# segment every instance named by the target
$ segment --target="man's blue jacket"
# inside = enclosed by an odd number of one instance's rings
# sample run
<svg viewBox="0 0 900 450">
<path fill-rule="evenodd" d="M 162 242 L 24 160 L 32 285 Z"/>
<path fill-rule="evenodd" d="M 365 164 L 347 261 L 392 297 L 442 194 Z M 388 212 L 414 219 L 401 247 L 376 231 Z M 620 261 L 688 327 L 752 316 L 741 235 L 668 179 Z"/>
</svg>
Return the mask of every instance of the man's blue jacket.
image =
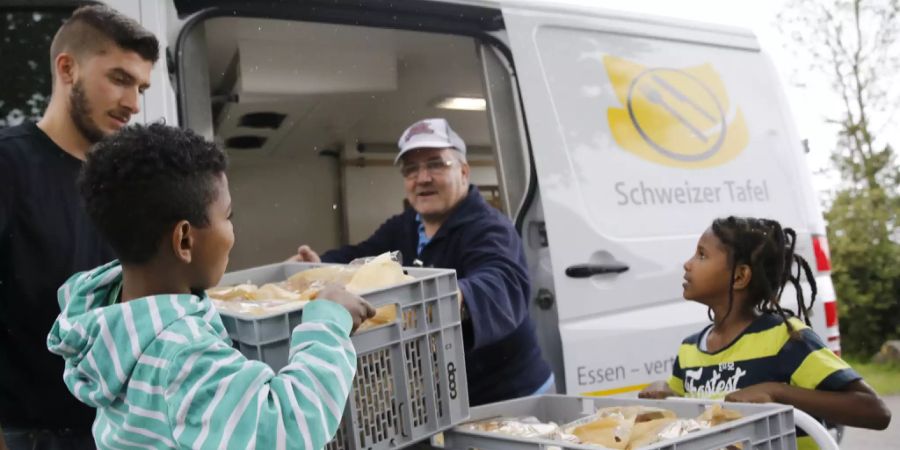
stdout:
<svg viewBox="0 0 900 450">
<path fill-rule="evenodd" d="M 389 251 L 401 250 L 404 266 L 411 266 L 417 258 L 427 267 L 450 268 L 456 270 L 468 317 L 463 323 L 467 375 L 471 406 L 531 395 L 549 379 L 550 369 L 542 357 L 536 338 L 534 325 L 528 312 L 530 285 L 521 239 L 508 219 L 485 201 L 474 186 L 470 186 L 466 198 L 457 206 L 424 248 L 417 256 L 419 235 L 416 211 L 409 209 L 388 219 L 373 235 L 363 242 L 326 252 L 321 256 L 324 262 L 346 263 L 358 257 L 373 256 Z"/>
</svg>

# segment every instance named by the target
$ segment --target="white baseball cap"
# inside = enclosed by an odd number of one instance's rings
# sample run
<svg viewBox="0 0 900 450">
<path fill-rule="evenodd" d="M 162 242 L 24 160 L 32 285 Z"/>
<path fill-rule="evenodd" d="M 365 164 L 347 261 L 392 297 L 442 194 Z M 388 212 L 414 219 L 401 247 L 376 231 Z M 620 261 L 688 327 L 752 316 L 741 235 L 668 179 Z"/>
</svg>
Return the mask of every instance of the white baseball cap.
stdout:
<svg viewBox="0 0 900 450">
<path fill-rule="evenodd" d="M 458 151 L 465 157 L 466 151 L 466 147 L 465 143 L 456 132 L 453 131 L 446 119 L 440 118 L 430 118 L 418 121 L 406 129 L 401 136 L 398 142 L 398 146 L 400 150 L 395 160 L 395 165 L 404 154 L 415 149 L 426 148 L 452 148 Z"/>
</svg>

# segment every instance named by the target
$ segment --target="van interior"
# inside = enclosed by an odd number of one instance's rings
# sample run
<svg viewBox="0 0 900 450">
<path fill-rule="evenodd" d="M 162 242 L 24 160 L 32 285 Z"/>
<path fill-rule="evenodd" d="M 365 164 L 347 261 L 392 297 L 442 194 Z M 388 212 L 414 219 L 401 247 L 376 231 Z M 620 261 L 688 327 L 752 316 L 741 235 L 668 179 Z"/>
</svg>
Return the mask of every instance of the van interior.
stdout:
<svg viewBox="0 0 900 450">
<path fill-rule="evenodd" d="M 213 17 L 188 29 L 183 61 L 193 69 L 182 73 L 187 100 L 181 115 L 187 126 L 217 141 L 227 152 L 231 163 L 228 174 L 233 203 L 236 240 L 229 266 L 229 271 L 280 261 L 293 254 L 299 244 L 307 244 L 319 252 L 365 239 L 387 218 L 402 211 L 404 197 L 402 177 L 393 162 L 401 132 L 419 119 L 444 116 L 467 144 L 472 182 L 489 202 L 511 215 L 520 199 L 511 199 L 503 179 L 515 185 L 520 198 L 527 178 L 523 148 L 515 148 L 518 170 L 499 171 L 493 127 L 486 101 L 486 78 L 491 71 L 508 74 L 497 51 L 472 37 L 406 30 L 249 17 Z M 494 77 L 491 89 L 511 93 L 509 77 Z"/>
</svg>

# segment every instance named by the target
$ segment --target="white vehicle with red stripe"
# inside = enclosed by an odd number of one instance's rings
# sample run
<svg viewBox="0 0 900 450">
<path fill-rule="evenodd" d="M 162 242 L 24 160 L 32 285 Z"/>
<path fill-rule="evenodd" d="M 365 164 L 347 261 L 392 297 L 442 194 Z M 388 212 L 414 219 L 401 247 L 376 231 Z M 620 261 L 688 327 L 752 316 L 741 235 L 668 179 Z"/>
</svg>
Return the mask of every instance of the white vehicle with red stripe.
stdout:
<svg viewBox="0 0 900 450">
<path fill-rule="evenodd" d="M 109 4 L 139 19 L 160 37 L 166 56 L 157 63 L 138 121 L 160 120 L 190 128 L 222 143 L 232 160 L 229 176 L 235 202 L 237 239 L 230 270 L 283 259 L 302 241 L 322 250 L 364 238 L 385 218 L 401 210 L 402 187 L 392 162 L 396 139 L 405 126 L 423 117 L 445 116 L 469 145 L 473 182 L 517 223 L 527 250 L 533 285 L 533 312 L 546 358 L 552 363 L 561 393 L 604 395 L 637 391 L 650 382 L 668 377 L 680 341 L 708 323 L 706 308 L 681 298 L 682 264 L 692 253 L 698 237 L 714 218 L 733 214 L 775 218 L 798 232 L 797 252 L 814 265 L 819 293 L 811 313 L 814 329 L 839 353 L 840 339 L 824 223 L 801 142 L 772 65 L 750 31 L 541 1 L 456 0 L 438 1 L 295 0 L 291 1 L 108 0 Z M 790 288 L 782 296 L 785 307 L 795 307 Z"/>
</svg>

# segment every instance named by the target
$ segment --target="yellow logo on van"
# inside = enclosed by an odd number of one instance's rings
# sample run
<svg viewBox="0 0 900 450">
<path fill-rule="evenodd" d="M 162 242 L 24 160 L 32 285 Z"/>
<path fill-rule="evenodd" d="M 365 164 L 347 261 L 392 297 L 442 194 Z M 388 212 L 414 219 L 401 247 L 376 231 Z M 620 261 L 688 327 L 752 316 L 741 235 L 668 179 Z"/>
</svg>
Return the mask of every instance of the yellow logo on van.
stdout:
<svg viewBox="0 0 900 450">
<path fill-rule="evenodd" d="M 650 68 L 611 56 L 605 56 L 604 65 L 622 108 L 609 108 L 608 122 L 615 141 L 622 148 L 646 160 L 673 167 L 688 168 L 704 168 L 720 165 L 736 157 L 748 144 L 748 130 L 741 108 L 732 108 L 723 82 L 710 64 L 683 69 Z"/>
</svg>

